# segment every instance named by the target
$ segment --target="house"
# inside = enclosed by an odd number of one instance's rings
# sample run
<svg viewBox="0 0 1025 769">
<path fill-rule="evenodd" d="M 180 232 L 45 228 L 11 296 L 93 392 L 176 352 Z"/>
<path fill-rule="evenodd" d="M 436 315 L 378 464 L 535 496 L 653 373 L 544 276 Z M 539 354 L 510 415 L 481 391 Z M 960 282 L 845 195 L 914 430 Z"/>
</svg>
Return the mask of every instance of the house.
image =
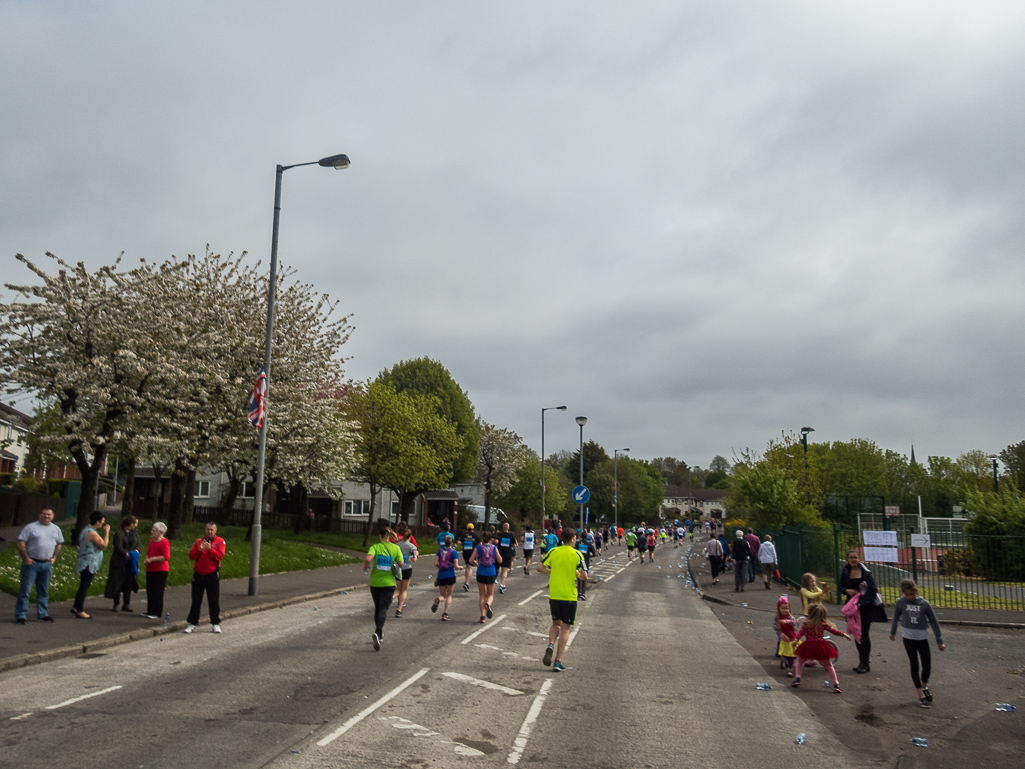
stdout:
<svg viewBox="0 0 1025 769">
<path fill-rule="evenodd" d="M 0 402 L 0 473 L 7 473 L 14 474 L 24 469 L 29 450 L 28 437 L 32 423 L 31 417 L 6 404 Z"/>
<path fill-rule="evenodd" d="M 725 514 L 723 502 L 726 492 L 718 489 L 695 488 L 667 485 L 665 495 L 661 508 L 662 518 L 681 518 L 722 520 Z"/>
</svg>

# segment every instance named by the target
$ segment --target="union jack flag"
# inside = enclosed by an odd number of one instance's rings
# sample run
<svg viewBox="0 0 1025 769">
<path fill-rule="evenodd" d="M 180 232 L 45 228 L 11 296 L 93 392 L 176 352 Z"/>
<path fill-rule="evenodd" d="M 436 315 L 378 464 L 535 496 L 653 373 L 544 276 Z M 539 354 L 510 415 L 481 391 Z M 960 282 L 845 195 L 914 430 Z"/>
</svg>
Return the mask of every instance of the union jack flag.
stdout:
<svg viewBox="0 0 1025 769">
<path fill-rule="evenodd" d="M 250 422 L 258 429 L 262 429 L 265 421 L 267 406 L 267 377 L 264 369 L 261 368 L 253 389 L 253 394 L 249 409 L 248 417 Z"/>
</svg>

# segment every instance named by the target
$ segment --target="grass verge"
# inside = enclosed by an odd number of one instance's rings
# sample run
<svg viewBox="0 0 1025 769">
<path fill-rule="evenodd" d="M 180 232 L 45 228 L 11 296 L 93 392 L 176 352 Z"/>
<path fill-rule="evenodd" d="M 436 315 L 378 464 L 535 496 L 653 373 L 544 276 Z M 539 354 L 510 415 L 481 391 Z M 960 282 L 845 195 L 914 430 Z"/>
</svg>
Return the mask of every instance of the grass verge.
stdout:
<svg viewBox="0 0 1025 769">
<path fill-rule="evenodd" d="M 310 546 L 304 542 L 295 541 L 290 534 L 264 529 L 262 534 L 261 553 L 261 574 L 307 570 L 358 562 L 358 559 L 345 554 Z M 229 579 L 249 576 L 250 544 L 245 541 L 246 527 L 221 527 L 218 532 L 227 542 L 227 551 L 221 566 L 221 579 Z M 181 540 L 171 541 L 171 565 L 167 584 L 171 586 L 189 584 L 192 578 L 192 564 L 187 557 L 194 540 L 202 536 L 205 523 L 197 523 L 183 525 Z M 50 600 L 55 602 L 73 599 L 78 588 L 79 578 L 75 570 L 78 548 L 72 546 L 66 541 L 61 554 L 54 566 L 50 587 Z M 21 559 L 15 547 L 7 547 L 0 555 L 0 590 L 15 595 L 19 591 Z M 110 548 L 104 555 L 104 562 L 89 591 L 89 595 L 103 595 L 109 566 Z M 140 521 L 138 530 L 142 543 L 141 553 L 144 559 L 149 539 L 150 521 Z M 140 589 L 145 589 L 145 573 L 139 572 Z"/>
</svg>

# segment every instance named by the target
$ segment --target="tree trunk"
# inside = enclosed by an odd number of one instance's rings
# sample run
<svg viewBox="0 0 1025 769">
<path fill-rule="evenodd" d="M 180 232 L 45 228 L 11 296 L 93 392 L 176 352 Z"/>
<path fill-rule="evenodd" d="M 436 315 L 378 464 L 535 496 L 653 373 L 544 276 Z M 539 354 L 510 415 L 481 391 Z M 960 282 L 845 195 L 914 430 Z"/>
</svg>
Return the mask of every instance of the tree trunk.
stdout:
<svg viewBox="0 0 1025 769">
<path fill-rule="evenodd" d="M 135 483 L 136 461 L 136 457 L 131 457 L 126 464 L 126 479 L 123 492 L 122 509 L 122 518 L 133 513 L 134 505 L 134 489 Z"/>
<path fill-rule="evenodd" d="M 376 508 L 377 487 L 375 483 L 370 483 L 369 486 L 371 497 L 370 509 L 364 529 L 364 534 L 363 547 L 368 547 L 370 534 Z"/>
<path fill-rule="evenodd" d="M 485 486 L 485 514 L 484 527 L 487 528 L 490 519 L 491 499 L 491 476 L 489 472 L 486 478 L 484 486 Z"/>
<path fill-rule="evenodd" d="M 107 454 L 106 445 L 96 446 L 91 465 L 81 443 L 73 447 L 69 446 L 71 453 L 82 476 L 82 489 L 76 512 L 76 522 L 71 541 L 77 544 L 80 533 L 89 525 L 90 517 L 95 508 L 95 498 L 97 489 L 99 469 L 103 464 Z"/>
<path fill-rule="evenodd" d="M 195 505 L 195 490 L 197 470 L 191 469 L 186 476 L 185 480 L 184 497 L 184 520 L 189 523 L 193 522 Z"/>
<path fill-rule="evenodd" d="M 227 525 L 230 519 L 230 515 L 233 509 L 241 487 L 241 480 L 229 474 L 228 485 L 227 492 L 220 506 L 218 525 Z"/>
<path fill-rule="evenodd" d="M 157 520 L 165 518 L 164 485 L 162 478 L 164 467 L 161 463 L 155 462 L 152 465 L 154 473 L 154 491 L 155 495 L 154 508 L 154 519 Z M 169 536 L 170 539 L 178 538 Z"/>
<path fill-rule="evenodd" d="M 176 459 L 174 470 L 171 477 L 170 501 L 168 506 L 167 517 L 168 530 L 167 535 L 168 539 L 176 540 L 180 538 L 184 511 L 184 488 L 185 480 L 188 470 L 183 461 Z"/>
</svg>

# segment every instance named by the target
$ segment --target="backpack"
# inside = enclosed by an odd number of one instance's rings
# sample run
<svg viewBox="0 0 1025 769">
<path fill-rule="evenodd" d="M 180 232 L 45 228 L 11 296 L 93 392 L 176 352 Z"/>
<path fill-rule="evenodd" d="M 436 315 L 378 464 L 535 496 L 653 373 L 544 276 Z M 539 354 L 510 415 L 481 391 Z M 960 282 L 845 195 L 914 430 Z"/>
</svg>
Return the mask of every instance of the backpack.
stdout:
<svg viewBox="0 0 1025 769">
<path fill-rule="evenodd" d="M 490 544 L 482 544 L 480 547 L 480 556 L 478 560 L 478 566 L 486 568 L 491 567 L 494 563 L 495 546 Z"/>
<path fill-rule="evenodd" d="M 438 555 L 438 565 L 439 571 L 444 571 L 449 569 L 452 561 L 452 555 L 455 551 L 449 548 L 442 548 Z"/>
</svg>

